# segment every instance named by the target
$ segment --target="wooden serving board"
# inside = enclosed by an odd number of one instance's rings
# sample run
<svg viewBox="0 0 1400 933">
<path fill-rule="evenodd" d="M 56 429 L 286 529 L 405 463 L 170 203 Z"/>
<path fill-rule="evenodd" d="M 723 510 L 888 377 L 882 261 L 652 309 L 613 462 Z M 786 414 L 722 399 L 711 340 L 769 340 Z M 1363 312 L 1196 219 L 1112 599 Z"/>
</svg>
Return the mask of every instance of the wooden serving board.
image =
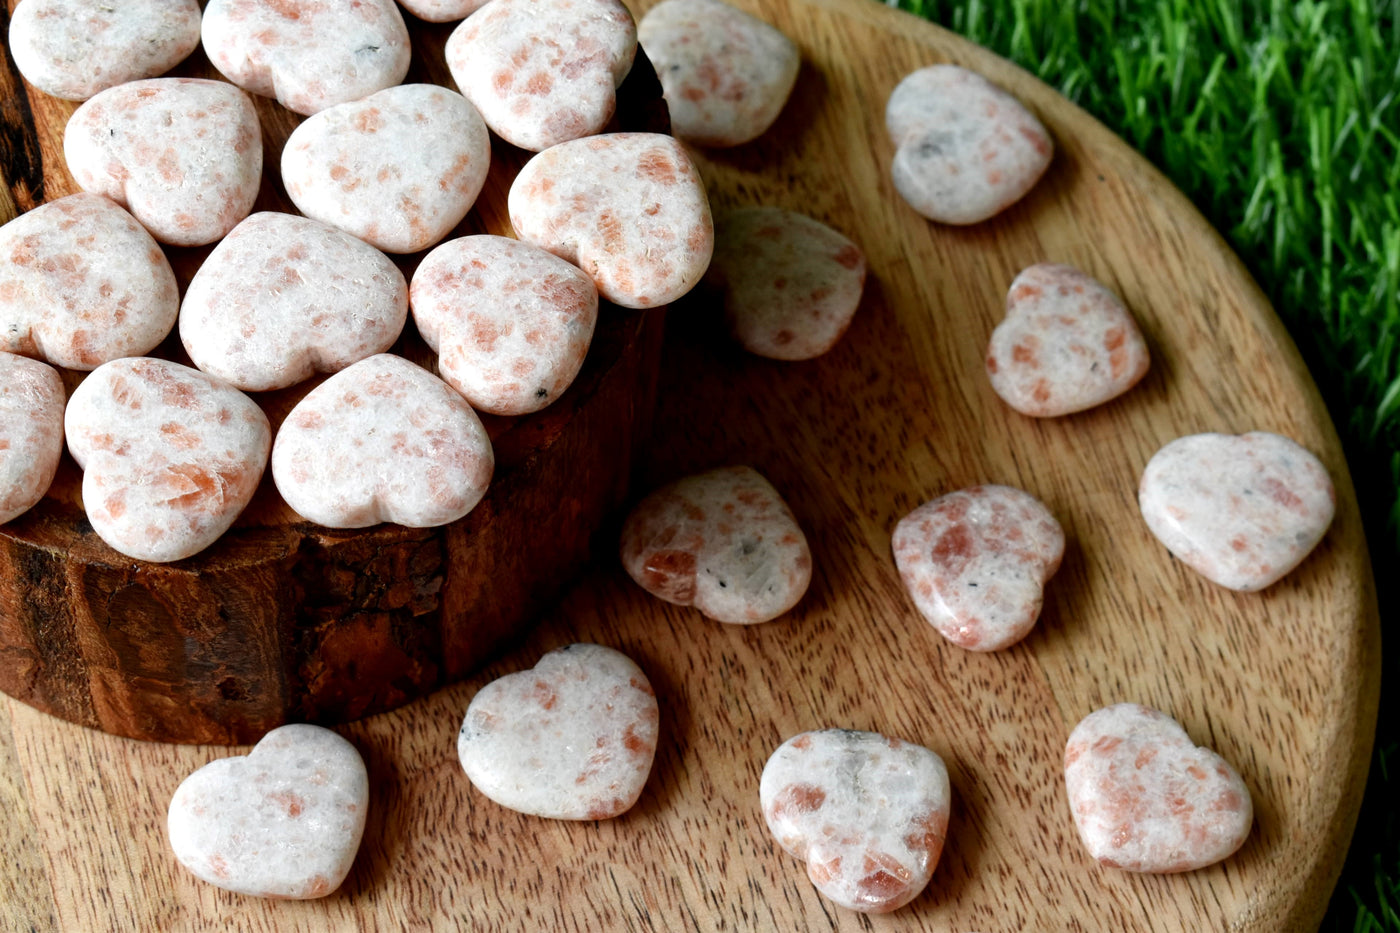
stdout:
<svg viewBox="0 0 1400 933">
<path fill-rule="evenodd" d="M 183 872 L 164 845 L 165 806 L 181 778 L 228 749 L 136 743 L 76 727 L 9 700 L 0 706 L 0 893 L 14 928 L 306 931 L 336 929 L 629 930 L 1265 930 L 1315 929 L 1351 838 L 1372 741 L 1379 681 L 1379 622 L 1357 504 L 1335 431 L 1293 344 L 1238 260 L 1179 192 L 1103 127 L 1023 72 L 937 28 L 867 0 L 735 0 L 795 38 L 805 59 L 797 90 L 776 126 L 755 144 L 703 157 L 715 205 L 762 202 L 800 209 L 841 229 L 866 248 L 872 276 L 852 330 L 826 358 L 788 365 L 745 356 L 721 339 L 714 303 L 700 294 L 671 309 L 654 442 L 642 473 L 644 487 L 720 463 L 751 463 L 783 492 L 810 536 L 817 573 L 799 608 L 776 622 L 748 628 L 721 625 L 647 597 L 607 558 L 518 646 L 463 684 L 340 730 L 361 748 L 370 769 L 373 801 L 363 847 L 346 885 L 322 902 L 265 902 L 221 892 Z M 495 806 L 469 786 L 455 758 L 455 734 L 470 695 L 491 678 L 532 665 L 541 652 L 580 639 L 623 649 L 649 673 L 662 707 L 662 741 L 648 785 L 635 809 L 607 823 L 564 823 L 527 817 Z M 758 776 L 770 751 L 796 731 L 835 726 L 876 730 L 930 746 L 948 762 L 955 797 L 948 843 L 928 890 L 897 914 L 867 919 L 827 903 L 767 834 L 758 806 Z M 1069 729 L 1094 707 L 1131 699 L 1166 710 L 1240 769 L 1254 797 L 1257 824 L 1242 850 L 1220 866 L 1175 876 L 1137 876 L 1096 866 L 1078 843 L 1064 795 L 1060 760 Z M 1137 476 L 1158 447 L 1183 433 L 1261 429 L 1289 434 L 1322 457 L 1338 488 L 1338 517 L 1318 550 L 1279 584 L 1255 595 L 1227 592 L 1174 561 L 1149 533 L 1135 507 Z M 951 647 L 918 617 L 897 579 L 888 541 L 896 520 L 927 498 L 980 481 L 1015 484 L 1043 498 L 1065 527 L 1070 544 L 1035 631 L 1015 648 L 986 656 Z M 1050 172 L 1026 200 L 994 221 L 965 230 L 929 225 L 900 202 L 889 179 L 883 102 L 904 73 L 939 60 L 967 64 L 1008 88 L 1044 118 L 1059 146 Z M 1138 316 L 1152 348 L 1153 368 L 1142 384 L 1113 404 L 1063 420 L 1037 421 L 1012 414 L 991 391 L 981 357 L 1014 273 L 1042 259 L 1072 262 L 1114 287 Z"/>
</svg>

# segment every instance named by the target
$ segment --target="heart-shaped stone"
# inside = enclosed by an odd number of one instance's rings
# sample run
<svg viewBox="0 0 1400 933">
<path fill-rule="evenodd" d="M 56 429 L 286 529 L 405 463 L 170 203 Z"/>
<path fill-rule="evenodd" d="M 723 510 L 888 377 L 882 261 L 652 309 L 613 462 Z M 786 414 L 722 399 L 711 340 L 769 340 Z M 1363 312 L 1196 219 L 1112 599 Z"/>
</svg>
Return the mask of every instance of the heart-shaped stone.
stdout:
<svg viewBox="0 0 1400 933">
<path fill-rule="evenodd" d="M 469 212 L 484 183 L 490 163 L 489 132 L 475 108 L 463 96 L 434 85 L 414 84 L 389 88 L 362 100 L 333 106 L 305 120 L 289 137 L 281 158 L 282 176 L 289 196 L 304 215 L 342 229 L 385 251 L 403 253 L 425 249 L 445 237 Z"/>
<path fill-rule="evenodd" d="M 781 360 L 803 360 L 819 356 L 832 348 L 849 326 L 861 298 L 866 272 L 865 255 L 844 235 L 808 216 L 774 207 L 749 207 L 720 213 L 716 219 L 716 246 L 706 279 L 722 292 L 726 317 L 731 333 L 744 348 L 758 355 Z"/>
<path fill-rule="evenodd" d="M 894 185 L 906 202 L 924 217 L 946 224 L 971 224 L 986 220 L 1018 201 L 1033 187 L 1050 163 L 1054 148 L 1043 125 L 1019 101 L 978 74 L 953 65 L 934 65 L 914 72 L 901 81 L 888 100 L 885 123 L 896 150 L 892 167 Z"/>
<path fill-rule="evenodd" d="M 701 279 L 710 261 L 714 244 L 712 217 L 703 183 L 680 143 L 668 136 L 643 133 L 620 133 L 579 139 L 556 146 L 532 158 L 518 174 L 508 193 L 508 209 L 517 235 L 582 268 L 593 279 L 601 296 L 622 307 L 647 308 L 666 304 L 684 295 Z"/>
<path fill-rule="evenodd" d="M 272 437 L 268 420 L 257 404 L 230 385 L 191 368 L 159 359 L 131 358 L 109 362 L 93 371 L 72 394 L 64 420 L 69 449 L 84 473 L 81 493 L 87 516 L 97 534 L 114 549 L 130 557 L 157 562 L 175 561 L 202 551 L 226 531 L 252 498 L 267 462 Z"/>
<path fill-rule="evenodd" d="M 351 743 L 328 729 L 308 724 L 291 724 L 269 731 L 248 755 L 216 760 L 189 775 L 176 790 L 168 809 L 168 834 L 175 857 L 198 878 L 227 890 L 267 898 L 309 899 L 327 896 L 341 884 L 351 868 L 363 834 L 369 802 L 368 776 L 362 757 Z"/>
<path fill-rule="evenodd" d="M 1070 735 L 1064 755 L 1066 786 L 1074 822 L 1090 855 L 1106 866 L 1140 872 L 1182 872 L 1206 866 L 1228 857 L 1242 845 L 1252 825 L 1252 798 L 1238 773 L 1214 751 L 1195 746 L 1181 725 L 1161 711 L 1126 702 L 1095 711 L 1081 721 Z"/>
<path fill-rule="evenodd" d="M 123 0 L 119 4 L 86 0 L 27 0 L 13 11 L 8 37 L 16 66 L 31 84 L 48 94 L 68 100 L 85 100 L 104 90 L 127 82 L 161 75 L 185 59 L 199 45 L 201 15 L 198 0 Z"/>
<path fill-rule="evenodd" d="M 421 336 L 439 356 L 440 375 L 476 408 L 500 415 L 520 415 L 541 409 L 556 400 L 572 382 L 583 365 L 596 324 L 598 297 L 594 284 L 580 269 L 533 245 L 503 237 L 482 235 L 456 239 L 433 250 L 416 269 L 410 291 L 411 308 Z"/>
<path fill-rule="evenodd" d="M 460 763 L 474 786 L 495 803 L 524 813 L 557 819 L 596 820 L 619 816 L 637 801 L 650 772 L 658 738 L 659 707 L 647 677 L 633 661 L 618 651 L 595 644 L 572 644 L 545 654 L 533 669 L 501 677 L 484 686 L 470 701 L 457 741 Z"/>
<path fill-rule="evenodd" d="M 287 504 L 306 519 L 333 528 L 360 528 L 387 521 L 415 528 L 447 524 L 467 514 L 486 493 L 495 463 L 487 431 L 467 402 L 443 381 L 403 358 L 382 353 L 348 367 L 308 393 L 287 416 L 278 433 L 271 458 L 274 481 Z"/>
<path fill-rule="evenodd" d="M 1038 264 L 1021 271 L 1008 291 L 1005 320 L 993 331 L 985 363 L 994 390 L 1014 409 L 1029 416 L 1052 417 L 1077 412 L 1099 405 L 1127 391 L 1145 375 L 1149 366 L 1148 348 L 1135 322 L 1116 295 L 1089 276 L 1067 265 Z"/>
<path fill-rule="evenodd" d="M 756 138 L 771 126 L 789 97 L 799 72 L 800 57 L 796 47 L 780 30 L 719 0 L 666 0 L 649 9 L 638 25 L 638 37 L 661 81 L 675 134 L 700 146 L 736 146 Z"/>
<path fill-rule="evenodd" d="M 59 373 L 45 363 L 0 351 L 0 525 L 8 522 L 22 514 L 41 500 L 52 482 L 62 453 L 65 390 Z"/>
<path fill-rule="evenodd" d="M 85 190 L 105 195 L 130 211 L 158 241 L 179 246 L 203 245 L 220 239 L 250 212 L 261 185 L 262 145 L 257 115 L 248 96 L 225 82 L 199 79 L 159 78 L 123 84 L 98 94 L 78 108 L 66 124 L 63 153 L 75 181 Z"/>
<path fill-rule="evenodd" d="M 203 14 L 202 39 L 205 52 L 216 69 L 236 85 L 261 96 L 274 98 L 288 109 L 307 116 L 339 103 L 357 100 L 401 82 L 407 73 L 411 55 L 410 41 L 403 19 L 393 0 L 321 0 L 313 3 L 260 0 L 210 0 Z"/>
<path fill-rule="evenodd" d="M 760 805 L 770 832 L 785 851 L 806 862 L 809 877 L 820 892 L 842 907 L 868 913 L 888 913 L 912 901 L 929 882 L 945 843 L 952 795 L 943 759 L 927 748 L 871 732 L 831 729 L 798 734 L 782 744 L 767 761 L 760 780 Z"/>
<path fill-rule="evenodd" d="M 536 152 L 566 141 L 600 132 L 612 116 L 616 105 L 616 91 L 630 71 L 637 45 L 635 22 L 620 0 L 493 0 L 454 29 L 445 50 L 448 65 L 459 90 L 475 105 L 490 128 L 509 143 Z"/>
<path fill-rule="evenodd" d="M 1147 464 L 1139 485 L 1139 507 L 1151 531 L 1177 557 L 1210 580 L 1234 590 L 1255 591 L 1274 583 L 1299 564 L 1323 538 L 1335 512 L 1335 492 L 1326 468 L 1312 453 L 1286 437 L 1258 431 L 1236 436 L 1208 433 L 1179 438 L 1160 449 Z"/>
<path fill-rule="evenodd" d="M 1042 606 L 1044 586 L 1061 564 L 1066 541 L 1059 523 L 1040 501 L 1019 489 L 996 485 L 986 485 L 955 491 L 926 503 L 905 516 L 896 527 L 891 545 L 903 583 L 921 614 L 949 641 L 968 650 L 991 651 L 1007 647 L 1022 639 L 1036 623 Z"/>
<path fill-rule="evenodd" d="M 753 624 L 772 620 L 792 608 L 807 590 L 812 574 L 812 558 L 805 535 L 782 497 L 764 477 L 747 466 L 722 468 L 688 477 L 656 490 L 635 506 L 623 525 L 620 548 L 622 562 L 629 575 L 648 592 L 671 603 L 692 605 L 707 617 L 726 623 Z"/>
<path fill-rule="evenodd" d="M 187 353 L 198 368 L 248 392 L 289 387 L 317 373 L 332 373 L 390 348 L 400 335 L 407 317 L 407 285 L 401 272 L 384 254 L 354 237 L 313 220 L 288 214 L 261 211 L 242 222 L 213 250 L 192 279 L 180 309 L 180 336 Z"/>
<path fill-rule="evenodd" d="M 168 335 L 179 312 L 177 281 L 164 254 L 144 228 L 132 216 L 102 195 L 78 193 L 41 205 L 0 228 L 0 349 L 35 357 L 68 369 L 89 370 L 111 359 L 148 353 Z"/>
</svg>

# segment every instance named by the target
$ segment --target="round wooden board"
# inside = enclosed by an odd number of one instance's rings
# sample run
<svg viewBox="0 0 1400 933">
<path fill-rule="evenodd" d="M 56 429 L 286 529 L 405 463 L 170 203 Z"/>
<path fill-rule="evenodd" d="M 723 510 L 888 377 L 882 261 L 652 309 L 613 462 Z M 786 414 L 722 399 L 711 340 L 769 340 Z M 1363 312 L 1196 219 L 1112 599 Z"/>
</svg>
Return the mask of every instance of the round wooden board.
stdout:
<svg viewBox="0 0 1400 933">
<path fill-rule="evenodd" d="M 643 474 L 648 486 L 719 463 L 749 462 L 776 483 L 810 534 L 817 571 L 811 592 L 788 617 L 753 628 L 723 626 L 645 596 L 605 559 L 523 643 L 474 678 L 406 707 L 341 729 L 364 752 L 372 779 L 372 812 L 358 861 L 342 889 L 322 902 L 265 902 L 221 892 L 185 874 L 166 850 L 163 822 L 170 794 L 185 775 L 228 749 L 142 744 L 81 729 L 6 700 L 0 720 L 0 787 L 8 817 L 0 826 L 0 893 L 15 927 L 97 929 L 821 930 L 1300 930 L 1316 928 L 1351 836 L 1372 741 L 1379 679 L 1379 624 L 1359 513 L 1337 437 L 1296 349 L 1238 260 L 1177 191 L 1118 139 L 1027 74 L 941 30 L 866 0 L 736 0 L 797 40 L 806 60 L 795 94 L 776 126 L 754 145 L 704 156 L 714 204 L 765 202 L 801 209 L 843 230 L 866 248 L 872 276 L 853 328 L 830 355 L 810 363 L 780 364 L 742 355 L 718 337 L 713 305 L 700 295 L 672 309 L 654 444 Z M 580 639 L 625 650 L 650 674 L 662 707 L 662 739 L 651 779 L 635 809 L 608 823 L 563 823 L 527 817 L 495 806 L 469 786 L 455 758 L 455 734 L 468 699 L 488 679 L 532 665 L 541 652 Z M 955 796 L 948 843 L 929 889 L 896 915 L 866 918 L 827 903 L 767 834 L 757 803 L 758 776 L 769 753 L 793 732 L 829 726 L 874 729 L 930 746 L 948 761 Z M 1060 759 L 1069 729 L 1092 708 L 1129 699 L 1161 708 L 1239 767 L 1254 797 L 1257 824 L 1241 851 L 1221 865 L 1180 876 L 1137 876 L 1096 866 L 1081 850 L 1064 796 Z M 1259 594 L 1237 594 L 1213 585 L 1171 558 L 1148 532 L 1135 507 L 1136 480 L 1152 452 L 1182 433 L 1258 429 L 1287 433 L 1320 455 L 1337 483 L 1338 517 L 1318 550 L 1282 582 Z M 1036 630 L 1012 650 L 984 656 L 952 648 L 918 617 L 902 590 L 888 550 L 896 520 L 925 499 L 980 481 L 1017 484 L 1044 499 L 1071 541 Z M 899 201 L 889 180 L 883 102 L 904 73 L 938 60 L 967 64 L 1010 89 L 1042 116 L 1060 147 L 1048 175 L 1023 204 L 971 230 L 930 226 Z M 1117 403 L 1070 418 L 1039 422 L 1010 413 L 986 384 L 981 357 L 1015 271 L 1039 260 L 1071 261 L 1111 285 L 1136 313 L 1153 348 L 1153 371 Z"/>
</svg>

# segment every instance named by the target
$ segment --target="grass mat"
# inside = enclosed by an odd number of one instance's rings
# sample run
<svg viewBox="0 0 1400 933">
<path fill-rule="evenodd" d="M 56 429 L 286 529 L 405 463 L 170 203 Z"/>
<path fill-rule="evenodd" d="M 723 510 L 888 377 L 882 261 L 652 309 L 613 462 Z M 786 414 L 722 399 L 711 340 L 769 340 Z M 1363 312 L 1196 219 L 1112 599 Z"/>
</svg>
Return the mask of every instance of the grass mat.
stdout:
<svg viewBox="0 0 1400 933">
<path fill-rule="evenodd" d="M 1017 62 L 1104 122 L 1164 171 L 1228 239 L 1272 301 L 1302 350 L 1342 436 L 1367 523 L 1367 536 L 1380 590 L 1383 639 L 1400 636 L 1387 621 L 1400 605 L 1400 586 L 1388 579 L 1400 556 L 1400 521 L 1400 231 L 1400 0 L 988 0 L 890 0 Z M 1396 690 L 1384 686 L 1375 756 L 1357 834 L 1322 930 L 1400 933 L 1400 725 L 1384 712 L 1396 702 Z M 1383 683 L 1393 685 L 1397 651 L 1390 648 Z"/>
</svg>

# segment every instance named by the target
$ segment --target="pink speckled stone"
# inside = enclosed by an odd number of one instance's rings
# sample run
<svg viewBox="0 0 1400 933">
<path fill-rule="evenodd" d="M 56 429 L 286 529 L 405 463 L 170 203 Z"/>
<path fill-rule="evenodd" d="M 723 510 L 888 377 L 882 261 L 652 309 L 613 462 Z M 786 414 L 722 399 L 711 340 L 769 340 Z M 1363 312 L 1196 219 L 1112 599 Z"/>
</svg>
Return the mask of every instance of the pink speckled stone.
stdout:
<svg viewBox="0 0 1400 933">
<path fill-rule="evenodd" d="M 507 675 L 485 685 L 471 700 L 458 735 L 459 761 L 474 786 L 495 803 L 524 813 L 556 819 L 597 820 L 619 816 L 637 802 L 650 771 L 658 739 L 659 709 L 652 687 L 643 671 L 626 655 L 598 644 L 571 644 L 545 654 L 533 669 Z"/>
<path fill-rule="evenodd" d="M 0 351 L 0 525 L 21 515 L 41 500 L 51 484 L 63 450 L 64 387 L 58 372 L 44 363 Z"/>
<path fill-rule="evenodd" d="M 1064 755 L 1066 787 L 1075 824 L 1089 854 L 1106 866 L 1139 872 L 1182 872 L 1204 867 L 1228 857 L 1242 845 L 1251 827 L 1253 814 L 1250 793 L 1237 772 L 1213 750 L 1195 746 L 1182 727 L 1166 714 L 1138 704 L 1124 703 L 1097 710 L 1083 719 L 1071 733 Z"/>
<path fill-rule="evenodd" d="M 698 283 L 710 262 L 714 245 L 713 225 L 704 185 L 682 146 L 669 136 L 641 133 L 625 133 L 592 137 L 561 144 L 534 157 L 520 170 L 507 195 L 510 217 L 517 235 L 579 266 L 592 277 L 602 297 L 625 308 L 649 308 L 675 301 Z"/>
<path fill-rule="evenodd" d="M 831 729 L 799 734 L 784 742 L 767 761 L 760 780 L 760 802 L 767 826 L 782 849 L 807 863 L 808 876 L 821 893 L 842 907 L 868 913 L 884 913 L 898 909 L 918 896 L 932 876 L 946 839 L 952 792 L 943 759 L 927 748 L 871 732 Z"/>
<path fill-rule="evenodd" d="M 220 239 L 250 212 L 261 184 L 262 146 L 258 117 L 248 96 L 226 82 L 180 78 L 158 78 L 119 85 L 93 97 L 74 112 L 65 129 L 64 152 L 69 170 L 81 188 L 109 197 L 131 212 L 158 241 L 179 246 L 203 245 Z"/>
<path fill-rule="evenodd" d="M 805 360 L 830 351 L 849 326 L 860 301 L 866 274 L 866 262 L 862 251 L 841 233 L 805 215 L 773 207 L 751 207 L 721 212 L 716 218 L 716 246 L 706 279 L 722 291 L 727 322 L 732 335 L 747 351 L 779 360 Z"/>
<path fill-rule="evenodd" d="M 1234 590 L 1253 591 L 1269 586 L 1297 566 L 1320 541 L 1333 519 L 1336 495 L 1327 470 L 1313 454 L 1288 438 L 1265 432 L 1251 432 L 1237 436 L 1209 433 L 1178 438 L 1160 449 L 1146 466 L 1139 485 L 1139 507 L 1150 529 L 1175 556 L 1210 580 Z"/>
<path fill-rule="evenodd" d="M 25 0 L 14 11 L 8 33 L 14 62 L 26 80 L 45 93 L 68 100 L 85 100 L 106 89 L 135 80 L 159 76 L 185 59 L 199 45 L 201 12 L 197 0 Z"/>
<path fill-rule="evenodd" d="M 598 297 L 594 284 L 580 269 L 533 245 L 502 237 L 484 235 L 455 239 L 432 251 L 416 269 L 410 291 L 411 307 L 420 335 L 439 356 L 439 374 L 477 409 L 501 415 L 520 415 L 541 409 L 556 400 L 574 380 L 586 357 L 597 319 Z"/>
<path fill-rule="evenodd" d="M 648 592 L 668 602 L 694 607 L 707 617 L 726 623 L 751 624 L 772 620 L 792 608 L 807 590 L 813 568 L 808 542 L 787 504 L 765 478 L 747 466 L 722 468 L 691 476 L 656 490 L 635 506 L 623 525 L 620 548 L 622 562 L 629 575 Z"/>
<path fill-rule="evenodd" d="M 1019 489 L 987 484 L 953 492 L 920 506 L 899 522 L 893 536 L 893 554 L 903 582 L 920 613 L 950 642 L 973 651 L 992 651 L 1007 647 L 1022 639 L 1036 623 L 1042 606 L 1044 586 L 1060 565 L 1066 541 L 1059 523 L 1040 501 Z"/>
<path fill-rule="evenodd" d="M 338 888 L 350 870 L 362 838 L 369 802 L 368 776 L 362 757 L 351 743 L 330 730 L 307 724 L 291 724 L 269 731 L 248 755 L 215 760 L 187 777 L 177 789 L 169 805 L 167 825 L 172 850 L 182 865 L 202 880 L 234 892 L 268 898 L 310 899 L 326 896 Z"/>
<path fill-rule="evenodd" d="M 1111 291 L 1089 276 L 1067 265 L 1036 264 L 1020 272 L 1008 292 L 1005 320 L 993 331 L 985 363 L 994 390 L 1014 409 L 1029 416 L 1052 417 L 1080 411 L 1099 405 L 1127 391 L 1145 375 L 1149 366 L 1148 348 L 1133 318 Z"/>
<path fill-rule="evenodd" d="M 96 369 L 72 394 L 65 416 L 66 437 L 73 457 L 84 470 L 82 497 L 87 516 L 97 534 L 115 550 L 134 558 L 158 562 L 176 561 L 211 546 L 246 507 L 257 487 L 267 461 L 272 435 L 266 416 L 253 401 L 233 387 L 194 369 L 147 357 L 112 361 Z"/>
<path fill-rule="evenodd" d="M 420 20 L 427 22 L 440 23 L 460 20 L 472 14 L 490 0 L 399 0 L 401 6 Z"/>
<path fill-rule="evenodd" d="M 416 252 L 437 243 L 468 214 L 485 180 L 490 162 L 489 132 L 474 107 L 459 94 L 433 85 L 413 84 L 386 89 L 360 101 L 337 105 L 306 119 L 289 137 L 281 158 L 282 175 L 289 196 L 303 214 L 351 233 L 380 249 L 397 253 Z"/>
<path fill-rule="evenodd" d="M 109 360 L 146 353 L 160 343 L 173 327 L 180 308 L 176 280 L 163 252 L 143 227 L 128 213 L 101 195 L 78 193 L 41 205 L 0 228 L 0 350 L 32 356 L 69 369 L 89 370 Z"/>
<path fill-rule="evenodd" d="M 305 217 L 264 211 L 245 219 L 215 248 L 192 279 L 180 310 L 180 335 L 184 346 L 195 366 L 248 392 L 289 387 L 317 373 L 335 373 L 358 361 L 388 350 L 398 338 L 408 315 L 407 286 L 402 273 L 384 254 L 350 235 Z"/>
<path fill-rule="evenodd" d="M 495 463 L 488 435 L 474 411 L 451 387 L 425 370 L 400 357 L 382 353 L 348 367 L 310 392 L 288 415 L 277 436 L 272 455 L 273 479 L 287 504 L 306 519 L 333 528 L 360 528 L 387 521 L 415 528 L 448 524 L 469 513 L 486 492 Z"/>
<path fill-rule="evenodd" d="M 800 57 L 796 46 L 776 28 L 719 0 L 665 0 L 648 11 L 638 25 L 638 37 L 660 78 L 676 135 L 701 146 L 723 147 L 740 145 L 761 135 L 774 122 L 790 95 L 799 71 Z"/>
<path fill-rule="evenodd" d="M 974 72 L 952 65 L 935 65 L 911 73 L 896 87 L 887 104 L 886 125 L 896 150 L 892 168 L 894 184 L 904 200 L 924 217 L 947 224 L 972 224 L 988 219 L 1019 200 L 1032 188 L 1051 162 L 1054 147 L 1043 125 L 1015 98 Z"/>
<path fill-rule="evenodd" d="M 401 82 L 407 73 L 411 57 L 410 41 L 402 16 L 393 0 L 210 0 L 203 15 L 202 39 L 205 52 L 216 69 L 235 84 L 254 94 L 273 98 L 290 110 L 307 116 L 339 103 L 357 100 Z"/>
<path fill-rule="evenodd" d="M 601 131 L 614 113 L 616 91 L 630 70 L 636 50 L 636 26 L 626 7 L 617 0 L 494 0 L 457 26 L 445 46 L 447 62 L 458 88 L 477 108 L 491 129 L 509 143 L 535 152 Z"/>
</svg>

